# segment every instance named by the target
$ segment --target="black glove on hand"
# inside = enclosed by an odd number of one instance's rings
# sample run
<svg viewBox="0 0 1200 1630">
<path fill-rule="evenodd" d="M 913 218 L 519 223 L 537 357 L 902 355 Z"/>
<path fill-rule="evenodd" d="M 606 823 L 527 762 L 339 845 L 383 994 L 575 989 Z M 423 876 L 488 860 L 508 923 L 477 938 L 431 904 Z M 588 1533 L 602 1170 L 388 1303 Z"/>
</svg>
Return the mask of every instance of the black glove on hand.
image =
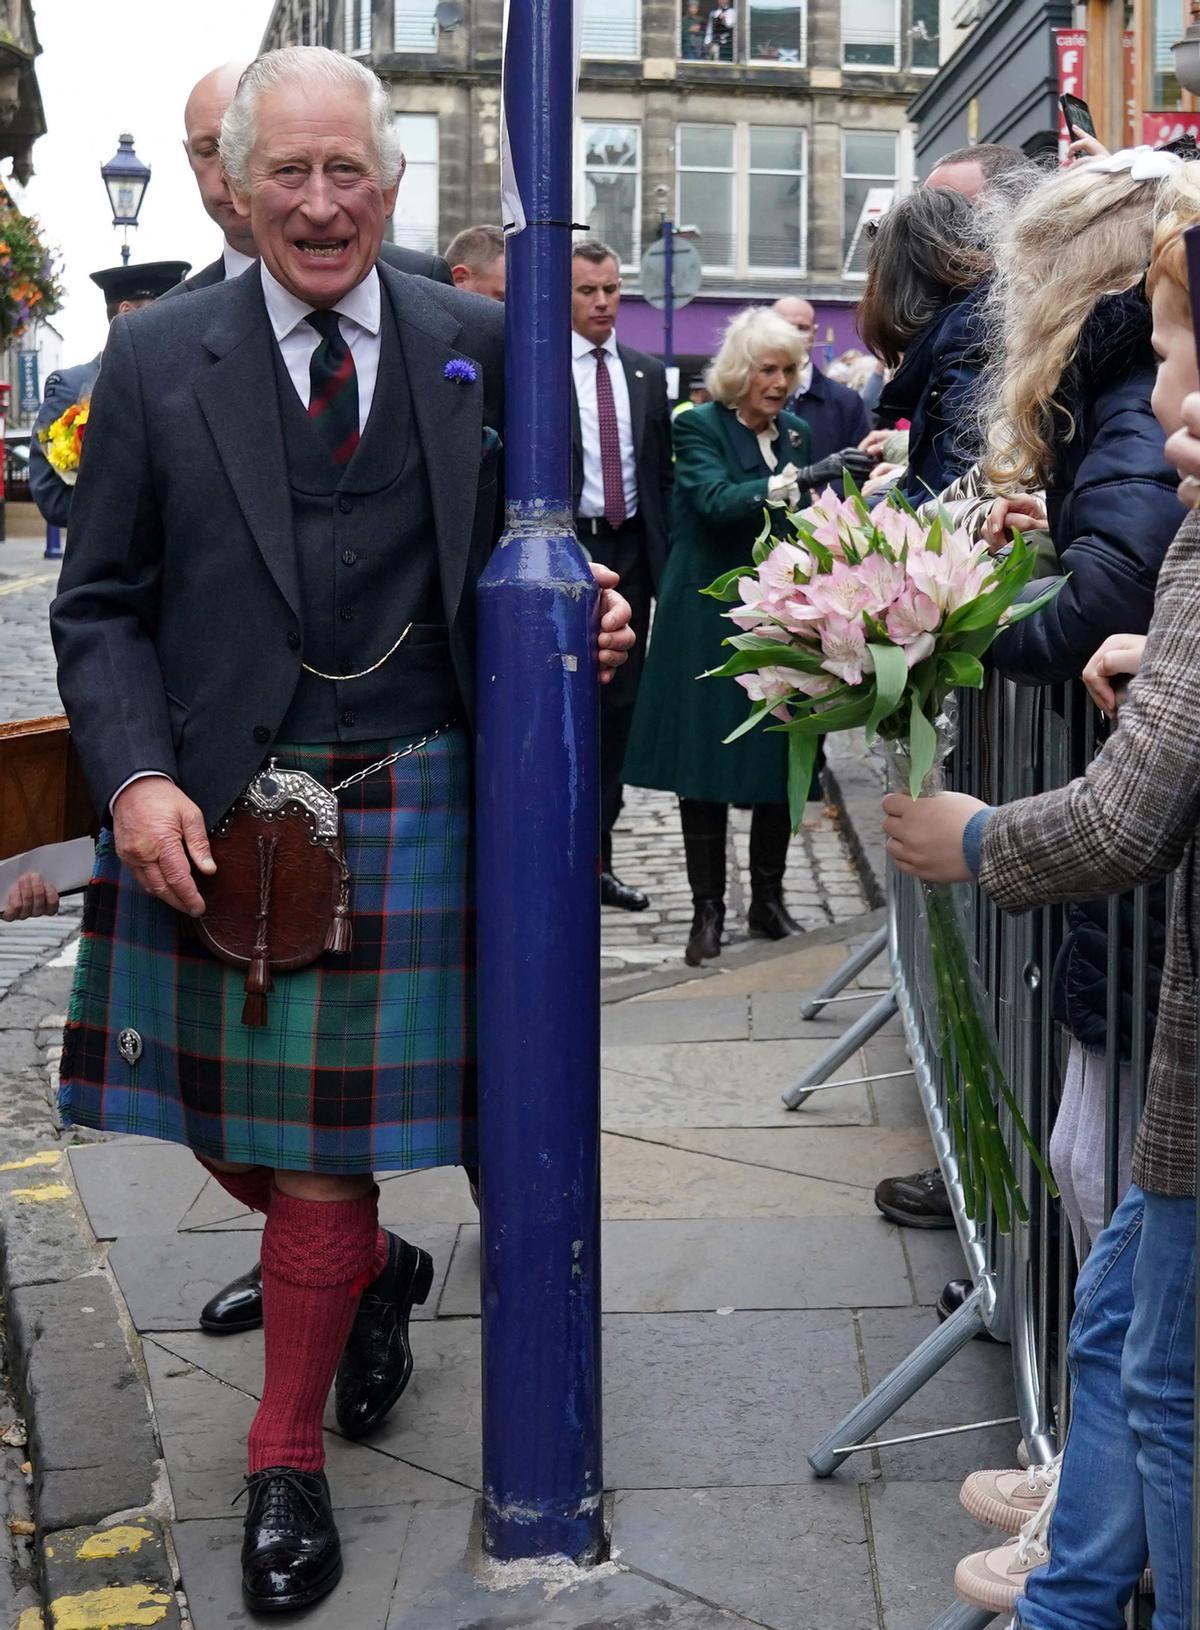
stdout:
<svg viewBox="0 0 1200 1630">
<path fill-rule="evenodd" d="M 797 468 L 795 479 L 800 486 L 818 487 L 839 479 L 846 472 L 859 484 L 868 477 L 877 460 L 855 448 L 847 448 L 806 467 Z"/>
</svg>

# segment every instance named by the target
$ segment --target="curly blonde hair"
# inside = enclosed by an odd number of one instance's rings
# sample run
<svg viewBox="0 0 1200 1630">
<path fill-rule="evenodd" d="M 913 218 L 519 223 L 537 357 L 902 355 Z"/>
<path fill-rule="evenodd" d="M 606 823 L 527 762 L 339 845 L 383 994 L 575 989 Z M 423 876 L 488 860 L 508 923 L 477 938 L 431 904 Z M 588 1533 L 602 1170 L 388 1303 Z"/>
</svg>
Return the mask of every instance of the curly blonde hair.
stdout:
<svg viewBox="0 0 1200 1630">
<path fill-rule="evenodd" d="M 1100 300 L 1136 288 L 1146 272 L 1163 197 L 1186 166 L 1178 165 L 1170 178 L 1135 181 L 1128 170 L 1110 172 L 1083 163 L 1050 176 L 1025 197 L 1001 227 L 989 303 L 993 362 L 981 392 L 980 407 L 986 445 L 982 471 L 995 492 L 1006 494 L 1043 487 L 1053 474 L 1053 441 L 1074 431 L 1073 417 L 1058 395 L 1064 376 L 1076 355 L 1085 323 Z"/>
<path fill-rule="evenodd" d="M 781 352 L 800 367 L 808 360 L 809 344 L 791 324 L 767 307 L 749 307 L 736 314 L 727 325 L 718 351 L 705 373 L 705 385 L 714 399 L 727 406 L 735 406 L 746 395 L 756 368 L 768 352 Z"/>
<path fill-rule="evenodd" d="M 1153 240 L 1147 282 L 1147 294 L 1150 299 L 1164 280 L 1174 285 L 1185 298 L 1189 295 L 1189 281 L 1183 233 L 1190 227 L 1200 224 L 1200 164 L 1186 163 L 1179 167 L 1162 191 L 1160 199 L 1160 219 Z"/>
</svg>

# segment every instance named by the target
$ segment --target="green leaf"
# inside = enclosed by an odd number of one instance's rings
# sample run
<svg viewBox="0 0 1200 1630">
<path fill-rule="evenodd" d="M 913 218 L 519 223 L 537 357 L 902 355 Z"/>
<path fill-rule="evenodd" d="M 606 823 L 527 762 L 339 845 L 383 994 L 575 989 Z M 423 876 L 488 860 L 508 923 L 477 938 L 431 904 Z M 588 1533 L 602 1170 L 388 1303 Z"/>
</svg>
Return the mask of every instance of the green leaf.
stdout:
<svg viewBox="0 0 1200 1630">
<path fill-rule="evenodd" d="M 818 744 L 816 736 L 793 732 L 788 739 L 788 801 L 793 832 L 798 831 L 804 819 L 807 800 L 817 755 Z"/>
<path fill-rule="evenodd" d="M 853 728 L 863 723 L 869 713 L 872 701 L 872 695 L 867 693 L 837 706 L 827 708 L 819 712 L 811 712 L 785 725 L 781 723 L 768 727 L 773 731 L 808 733 L 818 735 Z M 854 687 L 854 690 L 865 690 L 865 687 Z"/>
<path fill-rule="evenodd" d="M 748 567 L 740 567 L 723 574 L 707 587 L 699 591 L 702 595 L 724 602 L 735 602 L 740 599 L 739 585 L 742 578 L 754 575 Z"/>
<path fill-rule="evenodd" d="M 943 525 L 940 513 L 934 520 L 927 534 L 925 547 L 928 553 L 940 556 L 943 536 Z"/>
<path fill-rule="evenodd" d="M 768 645 L 755 648 L 739 649 L 720 667 L 706 672 L 702 677 L 733 677 L 769 666 L 783 667 L 811 674 L 822 673 L 820 652 L 808 652 L 794 645 Z"/>
<path fill-rule="evenodd" d="M 1067 581 L 1067 575 L 1055 580 L 1047 590 L 1030 601 L 1020 602 L 1013 606 L 1004 627 L 1010 627 L 1041 611 L 1055 599 Z"/>
<path fill-rule="evenodd" d="M 875 682 L 875 696 L 873 706 L 866 722 L 867 738 L 873 737 L 879 723 L 895 710 L 899 703 L 909 679 L 909 671 L 903 649 L 893 644 L 872 643 L 867 646 L 874 660 Z"/>
<path fill-rule="evenodd" d="M 754 703 L 750 715 L 723 740 L 723 744 L 727 745 L 740 738 L 764 720 L 769 714 L 772 707 L 777 706 L 782 698 Z"/>
<path fill-rule="evenodd" d="M 937 751 L 937 737 L 935 729 L 923 711 L 918 696 L 914 694 L 911 707 L 909 743 L 911 764 L 910 781 L 910 794 L 915 799 L 919 797 L 925 780 L 933 766 Z"/>
<path fill-rule="evenodd" d="M 771 510 L 764 509 L 764 521 L 762 529 L 756 538 L 753 546 L 752 555 L 753 562 L 756 567 L 762 564 L 774 547 L 776 541 L 773 534 Z"/>
<path fill-rule="evenodd" d="M 977 656 L 961 650 L 944 650 L 938 657 L 938 675 L 949 689 L 962 688 L 982 689 L 984 682 L 984 668 Z"/>
</svg>

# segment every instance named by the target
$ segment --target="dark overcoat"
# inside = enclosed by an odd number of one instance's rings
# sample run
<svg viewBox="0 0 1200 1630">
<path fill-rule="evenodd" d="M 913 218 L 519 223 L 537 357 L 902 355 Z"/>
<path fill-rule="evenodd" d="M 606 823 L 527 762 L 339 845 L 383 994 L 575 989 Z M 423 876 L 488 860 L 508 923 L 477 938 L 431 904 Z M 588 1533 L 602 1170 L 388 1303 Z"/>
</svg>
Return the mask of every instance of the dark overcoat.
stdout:
<svg viewBox="0 0 1200 1630">
<path fill-rule="evenodd" d="M 624 769 L 626 783 L 669 790 L 685 798 L 743 805 L 787 801 L 787 738 L 758 728 L 726 746 L 723 739 L 746 717 L 751 705 L 744 689 L 729 678 L 699 680 L 698 675 L 723 663 L 730 653 L 721 643 L 737 630 L 724 614 L 729 608 L 700 593 L 721 574 L 750 563 L 753 544 L 762 527 L 770 474 L 755 435 L 738 421 L 732 409 L 710 402 L 674 419 L 675 470 L 673 534 Z M 788 412 L 778 414 L 777 466 L 808 463 L 810 440 L 806 423 Z"/>
</svg>

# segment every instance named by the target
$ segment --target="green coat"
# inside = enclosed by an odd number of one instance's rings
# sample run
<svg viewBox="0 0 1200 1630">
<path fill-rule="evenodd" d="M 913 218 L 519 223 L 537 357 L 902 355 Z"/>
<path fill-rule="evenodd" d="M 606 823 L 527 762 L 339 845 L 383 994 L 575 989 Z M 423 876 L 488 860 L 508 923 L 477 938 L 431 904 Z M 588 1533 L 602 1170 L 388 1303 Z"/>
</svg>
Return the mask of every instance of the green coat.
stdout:
<svg viewBox="0 0 1200 1630">
<path fill-rule="evenodd" d="M 787 802 L 787 738 L 759 727 L 728 746 L 722 741 L 747 715 L 751 703 L 744 689 L 732 679 L 698 679 L 698 675 L 723 663 L 730 654 L 721 641 L 738 631 L 725 614 L 730 608 L 699 593 L 721 574 L 751 562 L 753 542 L 761 530 L 770 472 L 756 438 L 725 406 L 709 402 L 674 420 L 675 476 L 672 544 L 661 585 L 623 773 L 625 783 L 673 791 L 683 798 L 739 805 Z M 783 410 L 778 416 L 777 465 L 808 463 L 810 439 L 805 421 Z"/>
</svg>

